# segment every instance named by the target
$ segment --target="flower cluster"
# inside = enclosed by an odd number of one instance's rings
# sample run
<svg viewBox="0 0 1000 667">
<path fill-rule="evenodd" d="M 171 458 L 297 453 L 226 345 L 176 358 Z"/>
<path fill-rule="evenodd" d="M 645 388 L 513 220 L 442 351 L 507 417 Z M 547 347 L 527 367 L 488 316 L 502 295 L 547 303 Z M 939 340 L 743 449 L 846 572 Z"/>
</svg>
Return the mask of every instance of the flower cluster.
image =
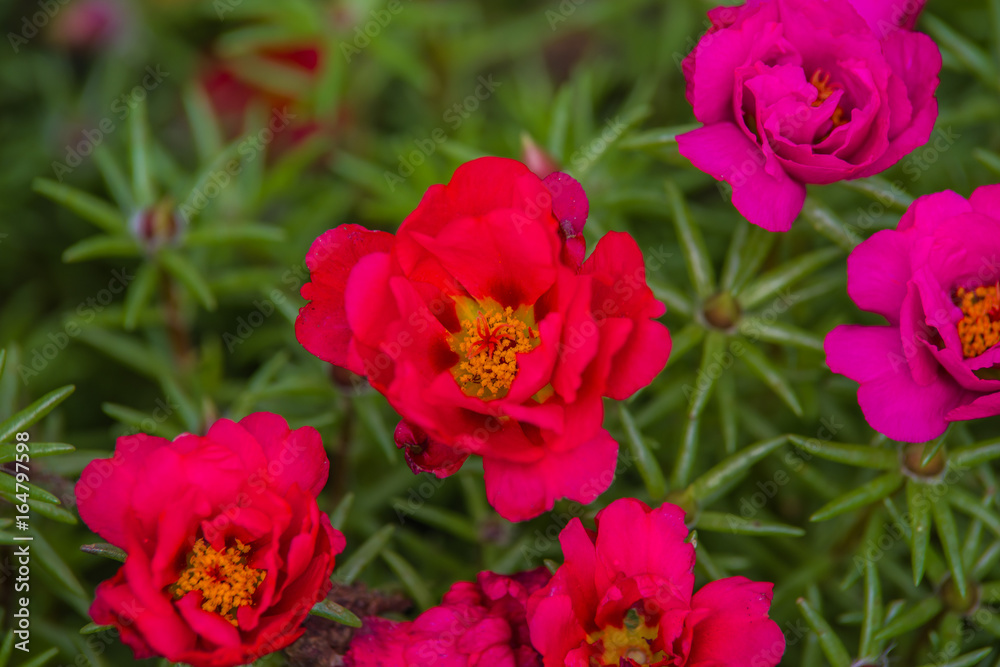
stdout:
<svg viewBox="0 0 1000 667">
<path fill-rule="evenodd" d="M 688 541 L 683 510 L 669 503 L 655 510 L 634 499 L 621 499 L 599 512 L 595 531 L 586 531 L 579 519 L 573 519 L 559 536 L 566 562 L 550 578 L 544 568 L 509 577 L 483 571 L 477 583 L 460 582 L 451 589 L 441 604 L 411 622 L 398 623 L 378 618 L 368 618 L 346 657 L 348 667 L 418 667 L 435 664 L 463 667 L 553 667 L 599 665 L 613 667 L 710 665 L 775 667 L 784 653 L 785 639 L 777 624 L 768 617 L 773 585 L 735 576 L 709 583 L 693 594 L 695 549 Z"/>
<path fill-rule="evenodd" d="M 519 161 L 487 156 L 459 166 L 449 183 L 432 186 L 394 234 L 345 223 L 318 236 L 305 258 L 310 274 L 295 327 L 296 340 L 316 357 L 364 377 L 401 416 L 393 438 L 413 472 L 449 477 L 473 454 L 482 457 L 487 499 L 500 515 L 514 522 L 537 517 L 562 497 L 589 504 L 608 488 L 614 476 L 619 445 L 603 427 L 603 399 L 625 400 L 654 380 L 671 356 L 671 336 L 659 320 L 666 310 L 647 283 L 643 254 L 629 234 L 609 231 L 588 254 L 583 234 L 590 207 L 582 186 L 527 143 L 541 177 Z M 330 590 L 332 569 L 346 542 L 317 504 L 330 464 L 316 429 L 291 429 L 282 417 L 261 411 L 236 422 L 219 418 L 203 436 L 184 434 L 172 441 L 145 435 L 119 437 L 113 458 L 91 461 L 75 487 L 79 512 L 89 527 L 126 554 L 121 570 L 98 587 L 90 613 L 96 623 L 114 625 L 138 658 L 158 656 L 200 667 L 242 665 L 288 645 L 302 634 L 303 619 Z M 680 152 L 700 169 L 733 186 L 732 204 L 751 222 L 771 231 L 788 231 L 804 204 L 805 186 L 879 174 L 928 139 L 937 115 L 936 90 L 942 57 L 929 37 L 913 31 L 923 0 L 749 0 L 710 11 L 711 28 L 683 63 L 688 99 L 701 126 L 676 138 Z M 597 513 L 593 531 L 574 518 L 560 533 L 564 564 L 510 575 L 488 572 L 451 586 L 440 604 L 407 621 L 367 617 L 343 659 L 347 667 L 775 667 L 784 654 L 786 640 L 770 614 L 773 584 L 735 576 L 695 586 L 695 553 L 683 508 L 622 498 Z M 1000 415 L 1000 186 L 987 186 L 965 198 L 948 191 L 914 201 L 895 229 L 882 230 L 855 248 L 847 261 L 848 293 L 860 308 L 885 317 L 885 326 L 838 325 L 825 339 L 828 367 L 858 382 L 858 403 L 871 426 L 895 441 L 925 442 L 943 434 L 949 422 Z M 238 75 L 244 69 L 219 67 L 204 78 L 214 106 L 242 122 L 246 110 L 263 100 L 271 106 L 299 101 L 256 88 Z M 259 53 L 260 58 L 315 78 L 321 52 L 308 47 Z"/>
<path fill-rule="evenodd" d="M 541 667 L 539 656 L 531 644 L 526 617 L 528 598 L 546 584 L 551 576 L 544 567 L 512 576 L 505 576 L 490 572 L 481 572 L 476 582 L 457 582 L 443 597 L 442 604 L 425 612 L 411 622 L 395 622 L 375 617 L 366 620 L 362 630 L 355 636 L 345 660 L 348 667 L 380 667 L 387 665 L 402 667 L 436 664 L 470 667 L 493 665 L 500 667 Z"/>
<path fill-rule="evenodd" d="M 430 470 L 443 477 L 454 472 L 470 454 L 482 455 L 489 500 L 501 515 L 512 520 L 529 519 L 551 508 L 560 496 L 589 503 L 612 482 L 618 445 L 602 427 L 603 397 L 624 399 L 651 381 L 665 365 L 672 344 L 666 327 L 655 320 L 666 310 L 646 284 L 642 253 L 630 235 L 612 232 L 602 238 L 587 259 L 581 231 L 587 216 L 586 196 L 576 180 L 557 172 L 542 180 L 517 161 L 485 157 L 460 166 L 449 184 L 430 188 L 417 209 L 403 221 L 396 235 L 346 224 L 322 234 L 306 256 L 312 279 L 301 290 L 307 301 L 296 322 L 296 338 L 315 356 L 364 376 L 404 418 L 396 436 L 414 470 Z"/>
<path fill-rule="evenodd" d="M 668 503 L 655 510 L 632 498 L 614 502 L 598 514 L 596 532 L 589 532 L 574 518 L 559 536 L 566 561 L 556 572 L 549 584 L 529 601 L 529 623 L 533 642 L 544 658 L 545 667 L 569 665 L 651 665 L 658 666 L 713 665 L 774 667 L 784 653 L 784 635 L 768 616 L 773 584 L 753 582 L 743 577 L 730 577 L 709 583 L 693 594 L 695 549 L 688 541 L 683 509 Z"/>
</svg>

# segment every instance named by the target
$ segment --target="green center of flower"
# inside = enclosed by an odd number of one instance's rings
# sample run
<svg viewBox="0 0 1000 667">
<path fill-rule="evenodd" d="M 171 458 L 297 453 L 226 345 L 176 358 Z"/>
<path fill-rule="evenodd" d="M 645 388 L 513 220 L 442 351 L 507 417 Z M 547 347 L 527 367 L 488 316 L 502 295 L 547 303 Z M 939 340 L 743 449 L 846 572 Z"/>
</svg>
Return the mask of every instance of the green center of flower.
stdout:
<svg viewBox="0 0 1000 667">
<path fill-rule="evenodd" d="M 172 588 L 174 598 L 178 599 L 187 593 L 196 590 L 201 591 L 203 596 L 202 609 L 220 614 L 233 625 L 237 625 L 236 612 L 240 607 L 252 605 L 254 593 L 266 576 L 266 572 L 250 567 L 246 563 L 251 547 L 236 539 L 235 545 L 220 552 L 199 538 L 188 556 L 188 564 Z"/>
<path fill-rule="evenodd" d="M 451 348 L 461 359 L 453 369 L 453 375 L 466 394 L 488 400 L 505 396 L 518 373 L 517 354 L 529 352 L 539 344 L 538 333 L 532 328 L 533 318 L 527 307 L 522 307 L 515 311 L 510 307 L 503 308 L 494 302 L 473 302 L 459 305 L 461 331 L 451 337 Z"/>
<path fill-rule="evenodd" d="M 626 615 L 622 627 L 609 626 L 588 635 L 586 641 L 602 653 L 591 658 L 592 667 L 618 667 L 623 659 L 627 658 L 639 665 L 648 665 L 664 660 L 667 656 L 663 650 L 653 651 L 652 644 L 659 636 L 659 630 L 657 624 L 649 625 L 647 619 L 634 609 L 630 609 Z M 595 663 L 595 659 L 601 661 Z"/>
<path fill-rule="evenodd" d="M 963 357 L 967 359 L 979 356 L 1000 342 L 1000 283 L 994 286 L 981 286 L 969 291 L 962 286 L 956 290 L 955 300 L 963 315 L 957 326 L 959 335 L 963 348 Z"/>
</svg>

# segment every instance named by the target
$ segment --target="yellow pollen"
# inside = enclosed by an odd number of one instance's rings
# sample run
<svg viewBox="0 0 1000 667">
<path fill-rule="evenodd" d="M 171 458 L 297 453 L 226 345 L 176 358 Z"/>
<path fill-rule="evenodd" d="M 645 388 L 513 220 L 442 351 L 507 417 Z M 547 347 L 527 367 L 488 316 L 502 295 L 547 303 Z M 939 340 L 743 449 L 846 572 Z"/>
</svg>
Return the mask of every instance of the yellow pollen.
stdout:
<svg viewBox="0 0 1000 667">
<path fill-rule="evenodd" d="M 246 562 L 251 547 L 236 539 L 235 546 L 229 547 L 223 552 L 217 551 L 202 539 L 198 539 L 188 557 L 188 565 L 172 588 L 175 600 L 195 589 L 203 593 L 202 609 L 220 614 L 233 625 L 237 625 L 236 609 L 253 604 L 253 596 L 267 572 L 249 567 Z"/>
<path fill-rule="evenodd" d="M 518 369 L 516 354 L 529 352 L 539 344 L 538 333 L 530 326 L 510 306 L 502 309 L 498 306 L 494 308 L 487 307 L 485 312 L 480 309 L 475 317 L 461 320 L 462 331 L 453 337 L 451 346 L 461 359 L 453 370 L 456 380 L 466 394 L 487 400 L 504 396 L 516 377 Z"/>
<path fill-rule="evenodd" d="M 813 107 L 818 107 L 836 91 L 841 89 L 840 84 L 830 84 L 831 74 L 820 69 L 817 69 L 810 78 L 810 83 L 818 90 L 818 95 L 816 99 L 812 104 Z M 835 110 L 831 120 L 835 128 L 848 122 L 844 117 L 846 112 L 839 105 Z"/>
<path fill-rule="evenodd" d="M 957 303 L 964 316 L 957 326 L 959 335 L 963 348 L 963 357 L 967 359 L 979 356 L 1000 342 L 1000 285 L 987 287 L 981 286 L 969 291 L 960 286 L 955 295 Z"/>
<path fill-rule="evenodd" d="M 622 658 L 628 658 L 640 665 L 653 664 L 663 660 L 667 657 L 664 651 L 653 651 L 651 645 L 658 637 L 659 630 L 656 625 L 648 626 L 645 618 L 633 609 L 628 611 L 622 628 L 610 626 L 587 635 L 586 641 L 592 645 L 600 643 L 599 648 L 604 651 L 599 658 L 600 662 L 594 667 L 619 667 Z"/>
</svg>

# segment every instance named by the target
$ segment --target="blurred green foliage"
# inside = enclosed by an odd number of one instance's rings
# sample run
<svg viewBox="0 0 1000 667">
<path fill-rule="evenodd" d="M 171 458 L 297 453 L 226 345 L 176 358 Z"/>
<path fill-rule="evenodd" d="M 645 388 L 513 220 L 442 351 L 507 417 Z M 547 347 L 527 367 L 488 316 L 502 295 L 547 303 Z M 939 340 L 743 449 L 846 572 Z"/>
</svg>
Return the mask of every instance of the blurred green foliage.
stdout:
<svg viewBox="0 0 1000 667">
<path fill-rule="evenodd" d="M 707 3 L 696 0 L 554 0 L 550 2 L 169 0 L 109 3 L 119 22 L 95 37 L 73 31 L 83 0 L 11 0 L 0 7 L 8 43 L 0 47 L 0 259 L 0 344 L 8 350 L 0 391 L 0 422 L 69 383 L 79 388 L 31 430 L 31 442 L 68 443 L 76 449 L 32 459 L 32 480 L 61 502 L 32 510 L 37 562 L 32 572 L 33 664 L 128 665 L 131 653 L 105 633 L 82 635 L 93 587 L 118 566 L 78 549 L 96 538 L 73 518 L 72 482 L 89 460 L 109 455 L 116 436 L 139 430 L 169 437 L 262 409 L 320 429 L 332 460 L 331 480 L 320 501 L 349 540 L 335 577 L 405 593 L 419 610 L 434 603 L 448 586 L 483 569 L 512 572 L 560 559 L 556 533 L 572 515 L 588 519 L 615 497 L 682 503 L 697 533 L 699 579 L 739 574 L 776 583 L 772 614 L 787 634 L 786 664 L 844 667 L 887 654 L 895 665 L 1000 665 L 990 647 L 1000 642 L 1000 509 L 995 498 L 998 419 L 954 426 L 945 441 L 907 455 L 956 475 L 943 486 L 902 474 L 898 446 L 871 432 L 857 407 L 854 383 L 830 373 L 823 364 L 822 338 L 836 323 L 878 320 L 858 312 L 845 294 L 845 258 L 850 248 L 877 229 L 893 226 L 912 197 L 949 188 L 965 195 L 1000 176 L 1000 0 L 933 0 L 918 27 L 938 39 L 945 57 L 937 138 L 877 179 L 815 188 L 793 232 L 774 236 L 743 222 L 713 181 L 680 158 L 672 137 L 693 123 L 678 63 L 704 30 Z M 447 181 L 458 164 L 483 154 L 520 157 L 527 139 L 583 183 L 591 202 L 588 243 L 610 230 L 628 231 L 639 240 L 676 345 L 666 371 L 622 406 L 608 405 L 606 424 L 622 445 L 618 477 L 609 491 L 588 508 L 561 502 L 552 514 L 518 526 L 505 523 L 489 508 L 475 461 L 447 481 L 413 476 L 391 443 L 396 418 L 380 396 L 336 373 L 299 347 L 293 332 L 308 245 L 324 230 L 348 222 L 393 231 L 431 184 Z M 228 116 L 212 103 L 209 73 L 221 63 L 254 96 Z M 272 55 L 289 48 L 321 54 L 315 69 Z M 6 548 L 0 598 L 8 622 L 13 596 Z M 276 131 L 273 107 L 296 116 Z M 0 648 L 0 665 L 9 660 L 10 640 Z"/>
</svg>

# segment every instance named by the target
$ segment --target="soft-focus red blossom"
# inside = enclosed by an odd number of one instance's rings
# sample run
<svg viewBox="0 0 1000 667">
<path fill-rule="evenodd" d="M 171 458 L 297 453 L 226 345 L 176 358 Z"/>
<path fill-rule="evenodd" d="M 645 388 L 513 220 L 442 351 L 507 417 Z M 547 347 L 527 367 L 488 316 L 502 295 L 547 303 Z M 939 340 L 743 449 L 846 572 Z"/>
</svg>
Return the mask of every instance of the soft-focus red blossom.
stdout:
<svg viewBox="0 0 1000 667">
<path fill-rule="evenodd" d="M 541 657 L 531 646 L 525 615 L 525 605 L 530 595 L 544 586 L 551 576 L 545 567 L 508 577 L 490 572 L 481 572 L 476 582 L 457 582 L 445 595 L 441 605 L 428 610 L 411 622 L 395 622 L 379 618 L 365 618 L 363 628 L 355 637 L 345 658 L 348 667 L 519 667 L 541 667 Z"/>
<path fill-rule="evenodd" d="M 582 230 L 588 206 L 581 186 L 565 174 L 552 173 L 544 182 L 518 161 L 486 157 L 460 166 L 449 184 L 432 186 L 395 235 L 344 224 L 319 236 L 306 257 L 312 280 L 301 289 L 308 302 L 296 321 L 296 337 L 313 355 L 366 376 L 404 419 L 418 439 L 404 438 L 411 466 L 447 476 L 470 453 L 483 456 L 488 500 L 505 517 L 516 521 L 538 516 L 562 496 L 586 503 L 595 499 L 612 481 L 619 446 L 602 427 L 604 396 L 622 400 L 650 382 L 665 365 L 670 349 L 669 331 L 655 320 L 666 310 L 646 284 L 643 255 L 630 235 L 611 232 L 601 239 L 586 262 Z"/>
<path fill-rule="evenodd" d="M 572 519 L 559 536 L 565 560 L 545 588 L 533 594 L 528 603 L 528 621 L 533 646 L 542 654 L 545 667 L 772 667 L 780 662 L 785 646 L 784 636 L 776 623 L 768 618 L 773 584 L 753 582 L 743 577 L 731 577 L 711 582 L 693 594 L 695 549 L 688 541 L 683 509 L 668 503 L 654 510 L 634 499 L 618 499 L 598 514 L 596 531 L 586 531 L 579 519 Z"/>
<path fill-rule="evenodd" d="M 318 44 L 307 43 L 277 46 L 239 57 L 217 58 L 209 62 L 200 75 L 200 82 L 227 136 L 233 138 L 250 129 L 247 124 L 250 113 L 257 109 L 276 122 L 271 123 L 274 134 L 270 148 L 271 152 L 280 152 L 320 133 L 333 133 L 337 118 L 323 117 L 315 113 L 310 97 L 318 84 L 320 73 L 324 65 L 325 52 Z M 282 72 L 282 75 L 272 74 L 268 80 L 252 75 L 260 68 Z"/>
<path fill-rule="evenodd" d="M 128 554 L 117 575 L 99 585 L 89 613 L 97 624 L 113 624 L 138 659 L 159 656 L 198 667 L 224 667 L 244 664 L 291 644 L 302 632 L 300 627 L 310 608 L 328 592 L 335 556 L 344 549 L 344 539 L 314 500 L 327 480 L 329 465 L 319 434 L 310 426 L 291 431 L 283 418 L 263 411 L 238 421 L 218 420 L 204 437 L 185 433 L 172 441 L 142 434 L 118 438 L 114 458 L 95 460 L 84 469 L 75 490 L 80 515 L 91 529 Z"/>
<path fill-rule="evenodd" d="M 930 37 L 907 30 L 873 31 L 866 19 L 881 24 L 895 16 L 894 3 L 908 8 L 915 0 L 854 0 L 867 7 L 864 19 L 847 0 L 750 0 L 739 7 L 719 7 L 708 12 L 712 26 L 683 63 L 688 99 L 702 127 L 678 136 L 678 148 L 698 169 L 731 185 L 733 206 L 752 223 L 771 231 L 788 231 L 803 206 L 807 184 L 824 184 L 870 176 L 889 168 L 914 149 L 927 142 L 937 117 L 936 91 L 942 56 Z"/>
<path fill-rule="evenodd" d="M 857 398 L 868 423 L 893 440 L 924 442 L 942 435 L 950 422 L 1000 415 L 1000 241 L 1000 184 L 978 188 L 967 200 L 951 190 L 918 198 L 903 215 L 896 229 L 879 231 L 854 249 L 848 260 L 848 293 L 859 307 L 887 318 L 886 326 L 838 325 L 824 341 L 829 368 L 860 383 Z"/>
</svg>

